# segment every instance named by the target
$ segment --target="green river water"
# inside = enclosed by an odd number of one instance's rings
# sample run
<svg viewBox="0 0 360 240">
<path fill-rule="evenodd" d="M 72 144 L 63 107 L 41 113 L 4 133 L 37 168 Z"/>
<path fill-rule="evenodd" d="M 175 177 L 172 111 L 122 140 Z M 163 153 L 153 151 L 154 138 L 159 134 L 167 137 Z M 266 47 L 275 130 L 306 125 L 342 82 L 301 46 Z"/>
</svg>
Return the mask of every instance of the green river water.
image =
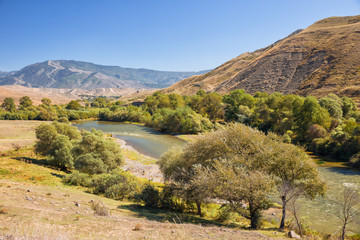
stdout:
<svg viewBox="0 0 360 240">
<path fill-rule="evenodd" d="M 341 210 L 340 206 L 335 200 L 341 199 L 343 186 L 353 184 L 360 188 L 360 171 L 356 171 L 348 168 L 340 167 L 317 167 L 328 186 L 327 196 L 314 201 L 310 201 L 302 199 L 299 200 L 299 214 L 303 217 L 308 218 L 312 228 L 318 231 L 326 233 L 334 233 L 338 230 L 341 223 L 340 219 L 335 216 Z M 111 133 L 114 137 L 125 140 L 126 142 L 140 152 L 151 157 L 158 158 L 171 147 L 177 144 L 182 145 L 186 142 L 171 135 L 161 133 L 150 128 L 135 124 L 97 121 L 82 121 L 73 125 L 81 129 L 91 130 L 93 128 L 100 130 L 106 133 Z M 354 233 L 360 233 L 360 217 L 357 217 L 354 222 L 349 225 L 348 230 Z"/>
</svg>

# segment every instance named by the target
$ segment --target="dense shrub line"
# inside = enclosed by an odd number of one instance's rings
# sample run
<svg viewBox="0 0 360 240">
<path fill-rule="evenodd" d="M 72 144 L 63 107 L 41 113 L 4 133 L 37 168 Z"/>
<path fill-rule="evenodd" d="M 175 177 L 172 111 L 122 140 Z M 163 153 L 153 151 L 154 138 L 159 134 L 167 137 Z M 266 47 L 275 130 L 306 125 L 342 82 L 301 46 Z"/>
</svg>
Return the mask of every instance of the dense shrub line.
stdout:
<svg viewBox="0 0 360 240">
<path fill-rule="evenodd" d="M 338 159 L 348 161 L 355 166 L 360 165 L 354 156 L 360 151 L 360 115 L 354 102 L 348 97 L 339 97 L 332 93 L 319 99 L 311 96 L 303 97 L 291 94 L 268 93 L 258 93 L 251 95 L 242 90 L 236 90 L 224 95 L 215 92 L 207 93 L 200 89 L 194 96 L 182 96 L 174 93 L 166 94 L 157 92 L 147 97 L 142 106 L 123 105 L 123 102 L 99 97 L 90 102 L 85 102 L 85 106 L 81 106 L 77 101 L 71 101 L 66 105 L 52 105 L 49 99 L 44 98 L 41 105 L 37 107 L 33 106 L 30 98 L 25 96 L 20 101 L 20 105 L 16 107 L 12 98 L 6 98 L 1 106 L 0 119 L 25 120 L 30 119 L 67 121 L 90 118 L 98 118 L 102 120 L 121 122 L 126 121 L 142 123 L 157 130 L 169 133 L 194 134 L 218 128 L 223 122 L 239 122 L 267 133 L 272 132 L 282 136 L 285 142 L 299 144 L 316 153 L 324 155 L 332 155 Z"/>
</svg>

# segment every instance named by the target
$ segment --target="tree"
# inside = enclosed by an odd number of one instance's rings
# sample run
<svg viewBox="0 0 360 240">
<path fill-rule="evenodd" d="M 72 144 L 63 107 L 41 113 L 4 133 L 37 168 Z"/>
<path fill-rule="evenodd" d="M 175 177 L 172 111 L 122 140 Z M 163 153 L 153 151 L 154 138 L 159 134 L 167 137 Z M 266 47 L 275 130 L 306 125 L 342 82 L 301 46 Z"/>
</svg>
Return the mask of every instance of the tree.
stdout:
<svg viewBox="0 0 360 240">
<path fill-rule="evenodd" d="M 351 117 L 356 111 L 356 105 L 352 99 L 347 97 L 342 97 L 342 106 L 343 116 L 346 118 Z"/>
<path fill-rule="evenodd" d="M 52 143 L 56 137 L 60 134 L 66 136 L 71 140 L 79 140 L 81 137 L 80 131 L 77 128 L 65 123 L 59 123 L 55 122 L 51 124 L 45 124 L 45 123 L 38 126 L 35 130 L 37 140 L 35 144 L 35 151 L 43 155 L 47 155 L 49 151 L 51 148 Z"/>
<path fill-rule="evenodd" d="M 269 208 L 271 204 L 268 197 L 273 187 L 273 182 L 270 175 L 263 171 L 259 170 L 253 170 L 249 169 L 249 163 L 245 163 L 245 159 L 238 161 L 215 161 L 215 163 L 212 170 L 199 169 L 198 173 L 196 178 L 205 178 L 208 185 L 213 192 L 215 198 L 225 200 L 230 208 L 234 211 L 242 215 L 250 220 L 250 229 L 259 229 L 263 210 Z M 243 202 L 245 202 L 249 205 L 246 207 Z"/>
<path fill-rule="evenodd" d="M 340 119 L 343 115 L 342 104 L 343 104 L 341 99 L 335 95 L 333 93 L 332 95 L 324 97 L 319 100 L 319 104 L 325 109 L 329 112 L 330 116 L 335 117 L 333 118 Z"/>
<path fill-rule="evenodd" d="M 309 128 L 312 124 L 317 124 L 325 128 L 326 130 L 330 125 L 330 116 L 328 112 L 323 108 L 320 105 L 315 97 L 310 96 L 305 99 L 304 103 L 296 114 L 295 117 L 295 130 L 297 134 L 298 138 L 300 142 L 305 140 L 306 134 Z"/>
<path fill-rule="evenodd" d="M 19 109 L 24 110 L 32 106 L 33 103 L 29 96 L 23 96 L 19 101 L 20 105 Z"/>
<path fill-rule="evenodd" d="M 282 143 L 283 144 L 274 144 L 272 150 L 274 153 L 270 159 L 269 173 L 272 175 L 280 198 L 282 202 L 282 217 L 279 229 L 284 229 L 286 216 L 286 208 L 289 201 L 295 200 L 301 196 L 304 196 L 313 199 L 317 196 L 323 196 L 325 193 L 325 184 L 320 177 L 316 167 L 309 156 L 305 152 L 304 150 L 294 145 Z"/>
<path fill-rule="evenodd" d="M 218 119 L 223 118 L 224 112 L 223 114 L 222 100 L 222 96 L 215 92 L 212 93 L 209 93 L 204 96 L 201 101 L 201 108 L 200 113 L 204 115 L 203 116 L 207 117 L 211 120 L 214 121 Z"/>
<path fill-rule="evenodd" d="M 225 201 L 229 200 L 226 193 L 234 190 L 230 205 L 241 214 L 249 217 L 252 221 L 251 228 L 258 228 L 262 207 L 266 207 L 267 203 L 260 204 L 263 195 L 256 194 L 262 192 L 266 195 L 270 188 L 268 184 L 264 184 L 260 180 L 256 186 L 243 184 L 243 188 L 237 189 L 238 185 L 229 184 L 236 180 L 236 184 L 240 184 L 242 176 L 248 180 L 261 176 L 260 174 L 267 175 L 260 170 L 266 165 L 264 150 L 266 151 L 267 142 L 264 134 L 260 132 L 239 124 L 231 124 L 226 129 L 222 129 L 215 132 L 198 137 L 196 141 L 188 143 L 183 149 L 183 153 L 174 149 L 164 155 L 159 162 L 160 168 L 164 174 L 167 182 L 173 182 L 186 188 L 181 188 L 186 194 L 183 191 L 179 196 L 196 203 L 198 207 L 198 213 L 200 213 L 201 202 L 210 197 L 215 195 L 216 197 Z M 228 162 L 230 167 L 227 169 L 232 176 L 232 180 L 226 181 L 226 174 L 221 176 L 220 165 L 216 163 L 220 159 Z M 250 201 L 249 215 L 244 214 L 244 210 L 234 206 L 242 206 L 242 201 Z M 245 199 L 245 197 L 249 192 L 254 190 L 254 194 Z M 213 186 L 220 186 L 215 190 Z M 210 174 L 200 174 L 206 172 Z M 233 168 L 233 172 L 229 171 Z M 269 183 L 272 181 L 265 181 Z"/>
<path fill-rule="evenodd" d="M 360 211 L 360 195 L 357 189 L 353 187 L 349 186 L 345 186 L 343 192 L 343 198 L 341 204 L 341 211 L 337 213 L 339 214 L 337 216 L 341 219 L 342 223 L 341 232 L 341 239 L 344 240 L 345 238 L 346 230 L 346 226 L 351 222 L 354 220 L 355 216 L 359 215 Z"/>
<path fill-rule="evenodd" d="M 111 138 L 106 138 L 101 131 L 94 130 L 90 132 L 86 131 L 82 131 L 82 139 L 74 144 L 74 147 L 71 152 L 74 158 L 74 163 L 75 169 L 85 173 L 92 174 L 106 173 L 109 172 L 122 164 L 123 164 L 123 156 L 120 149 L 119 145 L 114 142 Z"/>
<path fill-rule="evenodd" d="M 81 106 L 77 101 L 73 100 L 72 100 L 67 104 L 66 109 L 73 110 L 78 110 L 82 107 Z"/>
<path fill-rule="evenodd" d="M 62 170 L 71 169 L 72 169 L 74 164 L 73 160 L 73 156 L 71 155 L 71 151 L 73 147 L 72 143 L 70 142 L 69 137 L 65 136 L 66 135 L 59 134 L 51 143 L 50 148 L 47 153 L 48 155 L 48 160 L 54 165 L 61 168 Z"/>
<path fill-rule="evenodd" d="M 2 103 L 1 107 L 5 109 L 6 111 L 13 112 L 16 110 L 16 106 L 14 102 L 14 99 L 12 98 L 5 98 L 3 103 Z"/>
<path fill-rule="evenodd" d="M 43 98 L 41 101 L 44 106 L 51 106 L 51 99 L 47 98 Z"/>
</svg>

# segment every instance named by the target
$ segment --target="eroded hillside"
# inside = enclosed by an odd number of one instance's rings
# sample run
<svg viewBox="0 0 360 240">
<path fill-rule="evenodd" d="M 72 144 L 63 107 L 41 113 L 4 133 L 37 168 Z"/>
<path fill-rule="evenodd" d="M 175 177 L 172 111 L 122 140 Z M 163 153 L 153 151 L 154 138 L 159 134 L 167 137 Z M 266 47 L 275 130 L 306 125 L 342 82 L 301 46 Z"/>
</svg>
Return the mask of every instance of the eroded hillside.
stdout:
<svg viewBox="0 0 360 240">
<path fill-rule="evenodd" d="M 305 95 L 323 96 L 331 92 L 341 95 L 345 95 L 357 98 L 360 91 L 360 44 L 360 15 L 350 17 L 334 17 L 321 20 L 303 30 L 299 30 L 285 38 L 267 47 L 251 53 L 245 53 L 227 62 L 210 72 L 199 76 L 193 76 L 183 80 L 164 90 L 166 92 L 177 92 L 185 94 L 192 94 L 199 90 L 226 92 L 241 88 L 250 93 L 261 91 L 270 92 L 294 93 Z"/>
</svg>

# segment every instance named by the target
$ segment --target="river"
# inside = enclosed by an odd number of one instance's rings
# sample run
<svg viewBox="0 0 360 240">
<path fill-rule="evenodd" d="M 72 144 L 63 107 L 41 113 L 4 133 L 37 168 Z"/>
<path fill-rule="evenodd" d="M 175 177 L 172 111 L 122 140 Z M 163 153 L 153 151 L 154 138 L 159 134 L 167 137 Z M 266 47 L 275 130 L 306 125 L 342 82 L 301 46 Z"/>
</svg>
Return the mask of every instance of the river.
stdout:
<svg viewBox="0 0 360 240">
<path fill-rule="evenodd" d="M 328 189 L 326 197 L 311 201 L 303 199 L 299 199 L 299 215 L 308 218 L 312 228 L 318 231 L 330 234 L 334 233 L 338 230 L 341 223 L 340 219 L 335 215 L 341 211 L 341 206 L 335 202 L 342 197 L 342 191 L 344 185 L 354 184 L 360 188 L 360 172 L 348 168 L 340 167 L 318 167 L 319 172 L 328 185 Z M 115 137 L 124 140 L 138 151 L 151 157 L 158 158 L 171 147 L 177 144 L 182 145 L 186 142 L 169 134 L 164 134 L 147 127 L 135 124 L 111 122 L 99 121 L 81 121 L 73 125 L 81 129 L 91 130 L 93 128 L 100 130 L 106 133 L 110 133 Z M 348 230 L 356 233 L 360 233 L 360 217 L 357 217 L 353 223 L 349 224 Z"/>
</svg>

